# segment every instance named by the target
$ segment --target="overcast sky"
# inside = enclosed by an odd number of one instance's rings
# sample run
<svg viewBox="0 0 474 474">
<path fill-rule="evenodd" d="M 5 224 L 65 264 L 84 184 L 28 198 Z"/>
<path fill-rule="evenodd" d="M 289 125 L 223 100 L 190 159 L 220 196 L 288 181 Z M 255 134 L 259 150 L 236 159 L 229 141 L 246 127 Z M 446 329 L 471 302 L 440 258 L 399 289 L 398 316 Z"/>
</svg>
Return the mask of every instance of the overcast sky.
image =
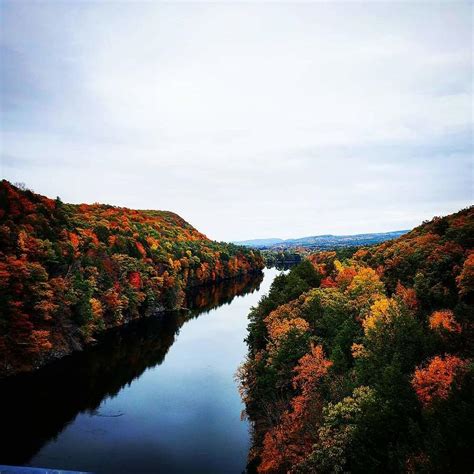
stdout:
<svg viewBox="0 0 474 474">
<path fill-rule="evenodd" d="M 431 217 L 457 211 L 473 202 L 472 127 L 473 123 L 472 80 L 473 67 L 472 10 L 471 2 L 266 4 L 262 3 L 182 4 L 91 2 L 1 2 L 1 175 L 14 182 L 23 182 L 34 191 L 69 202 L 101 202 L 130 207 L 175 211 L 212 239 L 233 240 L 262 237 L 296 237 L 327 233 L 343 234 L 408 229 Z"/>
</svg>

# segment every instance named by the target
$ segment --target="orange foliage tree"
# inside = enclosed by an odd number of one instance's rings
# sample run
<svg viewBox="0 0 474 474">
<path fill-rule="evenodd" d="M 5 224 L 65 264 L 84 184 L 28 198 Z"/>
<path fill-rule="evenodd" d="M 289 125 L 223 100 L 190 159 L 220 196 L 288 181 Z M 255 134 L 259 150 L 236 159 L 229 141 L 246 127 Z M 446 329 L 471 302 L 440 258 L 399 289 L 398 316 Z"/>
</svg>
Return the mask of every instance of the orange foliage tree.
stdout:
<svg viewBox="0 0 474 474">
<path fill-rule="evenodd" d="M 454 384 L 459 383 L 468 365 L 468 361 L 452 355 L 446 355 L 444 356 L 436 356 L 428 361 L 427 365 L 417 368 L 412 379 L 412 385 L 420 401 L 424 407 L 430 407 L 434 402 L 447 399 Z"/>
<path fill-rule="evenodd" d="M 322 402 L 318 394 L 318 383 L 327 373 L 333 362 L 326 359 L 322 347 L 318 345 L 311 345 L 311 351 L 302 357 L 295 369 L 296 374 L 293 379 L 294 388 L 299 391 L 299 395 L 295 396 L 291 402 L 291 409 L 284 412 L 279 423 L 265 434 L 260 464 L 257 472 L 266 473 L 280 472 L 299 463 L 311 452 L 317 430 L 317 425 L 321 418 L 322 408 Z"/>
<path fill-rule="evenodd" d="M 432 313 L 429 319 L 429 325 L 431 329 L 435 330 L 439 330 L 441 329 L 453 333 L 461 333 L 461 327 L 459 323 L 455 319 L 453 312 L 450 310 L 440 310 Z"/>
</svg>

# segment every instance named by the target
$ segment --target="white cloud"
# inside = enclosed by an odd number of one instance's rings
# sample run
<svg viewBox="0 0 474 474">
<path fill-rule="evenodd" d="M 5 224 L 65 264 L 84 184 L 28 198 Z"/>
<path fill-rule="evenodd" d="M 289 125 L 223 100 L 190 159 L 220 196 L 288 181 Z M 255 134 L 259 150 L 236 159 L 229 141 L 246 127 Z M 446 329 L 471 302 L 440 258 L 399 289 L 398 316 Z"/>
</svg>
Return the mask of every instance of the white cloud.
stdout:
<svg viewBox="0 0 474 474">
<path fill-rule="evenodd" d="M 10 119 L 2 132 L 3 172 L 8 179 L 25 181 L 35 190 L 75 202 L 102 201 L 134 207 L 172 209 L 212 237 L 228 240 L 270 236 L 287 237 L 331 232 L 345 233 L 410 227 L 433 215 L 454 211 L 472 201 L 472 144 L 468 135 L 472 122 L 472 23 L 469 4 L 336 3 L 294 4 L 76 4 L 72 7 L 52 3 L 22 7 L 5 3 L 3 45 L 5 51 L 3 108 Z"/>
</svg>

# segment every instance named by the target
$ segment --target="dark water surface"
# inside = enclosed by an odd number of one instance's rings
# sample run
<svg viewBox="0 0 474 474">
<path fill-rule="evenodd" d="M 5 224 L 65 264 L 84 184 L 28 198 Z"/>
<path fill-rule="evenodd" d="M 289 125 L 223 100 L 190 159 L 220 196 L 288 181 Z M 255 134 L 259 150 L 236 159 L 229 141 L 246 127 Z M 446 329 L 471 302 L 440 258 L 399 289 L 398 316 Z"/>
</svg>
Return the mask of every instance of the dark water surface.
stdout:
<svg viewBox="0 0 474 474">
<path fill-rule="evenodd" d="M 278 270 L 266 269 L 263 276 L 256 275 L 197 290 L 189 297 L 188 306 L 193 310 L 135 322 L 126 328 L 108 333 L 98 345 L 64 359 L 34 374 L 15 378 L 0 384 L 0 416 L 2 439 L 0 446 L 0 464 L 9 464 L 91 471 L 99 473 L 241 473 L 245 468 L 250 441 L 247 422 L 240 420 L 242 406 L 234 379 L 235 371 L 246 355 L 245 337 L 248 311 L 268 289 Z"/>
</svg>

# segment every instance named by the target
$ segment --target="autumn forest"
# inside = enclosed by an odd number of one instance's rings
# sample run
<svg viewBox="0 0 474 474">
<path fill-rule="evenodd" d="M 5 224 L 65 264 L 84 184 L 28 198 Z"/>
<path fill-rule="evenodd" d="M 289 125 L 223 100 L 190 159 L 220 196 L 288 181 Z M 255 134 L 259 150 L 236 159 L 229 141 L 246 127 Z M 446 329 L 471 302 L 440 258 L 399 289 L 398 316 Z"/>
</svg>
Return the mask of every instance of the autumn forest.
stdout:
<svg viewBox="0 0 474 474">
<path fill-rule="evenodd" d="M 380 244 L 321 251 L 305 248 L 277 253 L 212 241 L 172 212 L 136 210 L 99 204 L 74 205 L 40 195 L 4 180 L 0 184 L 0 372 L 9 384 L 16 374 L 43 370 L 59 359 L 97 345 L 103 333 L 142 320 L 152 321 L 142 328 L 140 340 L 123 335 L 127 350 L 120 349 L 114 369 L 119 375 L 127 353 L 136 354 L 135 343 L 143 347 L 144 355 L 126 362 L 133 374 L 136 363 L 139 367 L 160 365 L 178 330 L 174 325 L 167 337 L 167 321 L 180 321 L 178 328 L 192 316 L 230 302 L 237 295 L 255 291 L 262 281 L 262 268 L 286 262 L 290 268 L 275 276 L 268 291 L 250 310 L 246 339 L 248 354 L 235 375 L 252 435 L 246 471 L 270 474 L 286 473 L 389 472 L 472 472 L 471 450 L 474 443 L 474 324 L 474 208 L 468 208 L 450 216 L 433 218 L 400 237 Z M 124 384 L 120 377 L 107 389 L 95 376 L 107 358 L 115 358 L 113 346 L 105 355 L 87 349 L 83 361 L 94 373 L 94 393 L 113 391 Z M 59 379 L 48 375 L 29 381 L 22 380 L 18 394 L 26 387 L 42 387 L 42 379 L 60 391 Z M 37 450 L 38 440 L 31 436 L 32 447 L 12 460 L 25 463 Z M 72 388 L 78 363 L 63 366 Z M 64 429 L 66 414 L 50 429 L 57 433 Z M 27 425 L 39 407 L 30 409 L 21 426 Z M 228 299 L 217 284 L 233 286 Z M 82 383 L 89 384 L 87 373 L 80 371 Z M 11 401 L 19 396 L 7 388 Z M 91 406 L 101 406 L 94 397 Z"/>
<path fill-rule="evenodd" d="M 6 375 L 35 368 L 54 358 L 60 357 L 93 341 L 95 336 L 105 329 L 125 324 L 134 319 L 168 310 L 174 310 L 183 306 L 186 290 L 192 287 L 219 281 L 252 272 L 260 272 L 264 264 L 259 252 L 229 244 L 211 241 L 178 216 L 170 212 L 154 211 L 139 211 L 103 205 L 71 205 L 18 188 L 3 179 L 0 183 L 0 345 L 0 374 Z"/>
<path fill-rule="evenodd" d="M 470 208 L 449 216 L 434 218 L 395 240 L 372 247 L 362 248 L 343 258 L 333 251 L 314 253 L 287 274 L 276 277 L 268 294 L 251 310 L 248 337 L 248 357 L 239 370 L 240 388 L 253 428 L 253 447 L 250 453 L 250 463 L 259 473 L 372 472 L 471 472 L 473 467 L 474 419 L 473 311 L 474 295 L 474 209 Z"/>
</svg>

